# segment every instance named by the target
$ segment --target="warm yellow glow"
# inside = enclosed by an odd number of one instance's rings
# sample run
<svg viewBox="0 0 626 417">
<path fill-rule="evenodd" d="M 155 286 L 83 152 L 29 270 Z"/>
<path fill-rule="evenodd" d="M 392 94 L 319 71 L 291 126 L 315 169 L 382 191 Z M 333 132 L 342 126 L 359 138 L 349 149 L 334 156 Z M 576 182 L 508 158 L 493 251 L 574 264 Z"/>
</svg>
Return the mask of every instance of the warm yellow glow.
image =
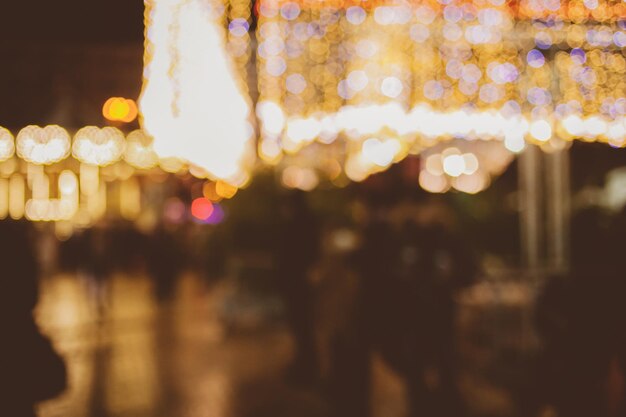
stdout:
<svg viewBox="0 0 626 417">
<path fill-rule="evenodd" d="M 15 173 L 11 176 L 9 180 L 9 214 L 11 218 L 16 220 L 21 218 L 24 216 L 25 206 L 25 182 L 24 177 L 20 174 Z"/>
<path fill-rule="evenodd" d="M 35 200 L 48 200 L 50 196 L 50 184 L 49 177 L 44 173 L 40 174 L 42 175 L 38 175 L 33 179 L 32 186 L 32 198 Z"/>
<path fill-rule="evenodd" d="M 433 193 L 442 193 L 447 191 L 450 187 L 446 179 L 441 175 L 437 175 L 433 174 L 426 170 L 422 170 L 419 177 L 419 183 L 422 188 L 427 191 Z"/>
<path fill-rule="evenodd" d="M 161 158 L 174 157 L 181 158 L 206 170 L 209 176 L 235 183 L 244 183 L 247 179 L 247 171 L 254 153 L 254 145 L 251 140 L 253 131 L 249 121 L 250 105 L 243 93 L 244 89 L 232 69 L 232 65 L 224 47 L 225 37 L 221 25 L 212 14 L 217 12 L 216 6 L 207 0 L 148 0 L 146 4 L 146 33 L 147 43 L 144 74 L 145 81 L 140 103 L 144 130 L 154 138 L 154 149 Z"/>
<path fill-rule="evenodd" d="M 120 159 L 124 151 L 125 142 L 123 133 L 118 129 L 111 127 L 105 127 L 101 129 L 94 126 L 88 126 L 81 129 L 75 134 L 72 149 L 73 154 L 78 160 L 82 162 L 99 166 L 106 166 Z"/>
<path fill-rule="evenodd" d="M 45 171 L 44 166 L 40 165 L 31 164 L 27 164 L 26 169 L 26 178 L 27 186 L 32 189 L 34 185 L 35 180 L 45 175 Z"/>
<path fill-rule="evenodd" d="M 465 170 L 465 163 L 463 157 L 459 154 L 452 154 L 447 156 L 443 160 L 443 169 L 446 174 L 453 177 L 457 177 L 461 175 Z"/>
<path fill-rule="evenodd" d="M 445 192 L 451 188 L 466 193 L 474 194 L 483 190 L 489 185 L 491 176 L 500 174 L 513 159 L 513 154 L 507 149 L 506 144 L 496 141 L 475 141 L 471 145 L 461 140 L 456 140 L 450 143 L 457 146 L 452 146 L 444 144 L 435 145 L 422 153 L 422 167 L 419 178 L 420 186 L 430 192 L 436 193 Z M 463 149 L 472 149 L 472 152 L 464 152 Z"/>
<path fill-rule="evenodd" d="M 112 97 L 107 100 L 103 106 L 102 113 L 105 118 L 111 121 L 114 121 L 128 123 L 136 119 L 138 112 L 137 106 L 134 100 L 120 97 Z"/>
<path fill-rule="evenodd" d="M 59 192 L 63 196 L 70 196 L 77 195 L 78 189 L 78 180 L 76 176 L 73 172 L 68 170 L 63 170 L 59 176 L 58 183 Z"/>
<path fill-rule="evenodd" d="M 458 177 L 453 180 L 452 185 L 458 190 L 470 194 L 475 194 L 483 190 L 487 187 L 488 183 L 488 177 L 482 172 L 479 171 L 471 175 L 463 175 Z"/>
<path fill-rule="evenodd" d="M 210 201 L 215 202 L 219 202 L 223 197 L 217 193 L 216 187 L 216 183 L 211 181 L 207 181 L 203 186 L 203 196 Z"/>
<path fill-rule="evenodd" d="M 47 222 L 52 221 L 66 221 L 71 220 L 78 210 L 79 200 L 78 185 L 78 181 L 75 174 L 69 170 L 65 170 L 60 173 L 58 180 L 58 190 L 59 198 L 50 199 L 50 181 L 48 176 L 41 170 L 34 170 L 29 174 L 32 179 L 32 198 L 26 201 L 24 212 L 24 216 L 31 221 L 43 221 Z"/>
<path fill-rule="evenodd" d="M 67 241 L 71 237 L 74 232 L 74 225 L 69 221 L 65 221 L 61 220 L 54 223 L 54 232 L 56 237 L 61 241 Z"/>
<path fill-rule="evenodd" d="M 98 187 L 93 194 L 85 195 L 80 199 L 84 202 L 85 212 L 88 218 L 92 221 L 96 219 L 102 218 L 106 212 L 107 202 L 107 188 L 105 182 L 101 182 Z M 81 191 L 83 191 L 82 188 L 82 174 L 81 177 Z"/>
<path fill-rule="evenodd" d="M 611 0 L 545 2 L 530 0 L 515 2 L 491 1 L 484 2 L 308 1 L 274 0 L 260 2 L 256 39 L 259 100 L 256 109 L 260 130 L 259 153 L 264 162 L 289 164 L 299 160 L 291 155 L 331 155 L 342 158 L 347 176 L 356 182 L 401 160 L 406 153 L 416 154 L 449 140 L 492 140 L 503 143 L 506 154 L 524 151 L 527 141 L 537 143 L 547 151 L 570 139 L 607 142 L 614 146 L 626 146 L 626 83 L 626 59 L 623 52 L 626 42 L 622 20 L 626 9 L 623 2 Z M 482 160 L 468 152 L 429 163 L 428 172 L 434 177 L 441 174 L 448 187 L 454 177 L 459 188 L 473 192 L 482 184 Z M 392 138 L 401 145 L 396 156 L 392 156 L 391 145 L 382 145 Z M 446 189 L 429 177 L 425 181 L 434 189 Z"/>
<path fill-rule="evenodd" d="M 5 178 L 0 178 L 0 220 L 6 218 L 9 214 L 9 180 Z"/>
<path fill-rule="evenodd" d="M 69 135 L 66 130 L 59 126 L 54 125 L 50 125 L 43 128 L 31 125 L 24 128 L 19 132 L 16 141 L 17 154 L 21 158 L 29 162 L 36 164 L 48 165 L 59 161 L 65 158 L 69 155 L 71 141 Z"/>
<path fill-rule="evenodd" d="M 18 160 L 15 158 L 10 158 L 10 159 L 0 162 L 0 176 L 8 177 L 15 172 L 18 168 Z"/>
<path fill-rule="evenodd" d="M 504 142 L 505 148 L 514 153 L 519 153 L 525 149 L 526 143 L 523 135 L 515 132 L 511 132 L 505 136 Z"/>
<path fill-rule="evenodd" d="M 176 173 L 181 171 L 187 166 L 184 162 L 178 158 L 172 158 L 163 158 L 159 160 L 159 164 L 160 168 L 166 172 L 172 173 Z"/>
<path fill-rule="evenodd" d="M 135 130 L 128 135 L 126 139 L 126 145 L 124 154 L 124 158 L 127 163 L 138 169 L 149 169 L 157 165 L 159 161 L 158 155 L 154 151 L 152 145 L 152 139 L 141 130 Z"/>
<path fill-rule="evenodd" d="M 543 142 L 549 141 L 552 136 L 552 129 L 550 125 L 547 121 L 543 120 L 538 120 L 531 123 L 530 128 L 530 133 L 534 139 Z"/>
<path fill-rule="evenodd" d="M 305 191 L 311 191 L 318 185 L 319 181 L 317 173 L 313 170 L 309 168 L 302 168 L 295 166 L 289 166 L 282 173 L 282 184 L 288 188 L 299 189 Z"/>
<path fill-rule="evenodd" d="M 136 220 L 139 216 L 141 212 L 141 192 L 139 183 L 137 177 L 132 177 L 120 183 L 120 213 L 122 217 L 128 220 Z"/>
<path fill-rule="evenodd" d="M 376 138 L 371 138 L 366 140 L 365 140 L 362 146 L 362 153 L 365 160 L 379 167 L 383 168 L 388 167 L 399 153 L 401 149 L 401 145 L 399 141 L 392 139 L 382 141 Z"/>
<path fill-rule="evenodd" d="M 82 163 L 79 168 L 79 175 L 80 189 L 81 193 L 85 196 L 93 196 L 97 194 L 101 185 L 99 172 L 99 168 L 94 165 Z"/>
<path fill-rule="evenodd" d="M 66 199 L 58 199 L 40 200 L 32 199 L 27 201 L 25 208 L 25 217 L 31 221 L 55 221 L 70 220 L 76 212 L 76 207 L 73 202 Z"/>
<path fill-rule="evenodd" d="M 223 181 L 217 181 L 215 184 L 215 192 L 221 197 L 227 199 L 234 197 L 238 190 L 238 187 L 235 186 L 227 183 Z"/>
<path fill-rule="evenodd" d="M 14 138 L 10 131 L 4 128 L 0 127 L 0 162 L 6 160 L 10 158 L 14 155 L 15 149 Z"/>
</svg>

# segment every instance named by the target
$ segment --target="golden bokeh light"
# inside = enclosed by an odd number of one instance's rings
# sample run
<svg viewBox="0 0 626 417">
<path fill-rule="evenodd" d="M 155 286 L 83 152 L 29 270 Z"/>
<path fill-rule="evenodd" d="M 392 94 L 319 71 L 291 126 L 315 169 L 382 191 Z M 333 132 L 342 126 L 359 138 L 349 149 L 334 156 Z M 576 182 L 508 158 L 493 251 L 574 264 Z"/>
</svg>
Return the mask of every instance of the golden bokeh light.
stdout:
<svg viewBox="0 0 626 417">
<path fill-rule="evenodd" d="M 568 140 L 602 141 L 617 146 L 626 146 L 626 56 L 626 27 L 623 20 L 626 6 L 618 0 L 543 2 L 526 0 L 516 3 L 498 1 L 408 2 L 381 1 L 365 2 L 339 0 L 331 2 L 266 0 L 259 3 L 257 62 L 259 100 L 256 109 L 261 135 L 258 148 L 261 159 L 271 164 L 284 163 L 283 156 L 302 152 L 314 155 L 347 152 L 343 169 L 351 180 L 360 181 L 411 154 L 451 139 L 503 141 L 506 151 L 519 154 L 529 141 L 549 150 Z M 460 155 L 446 162 L 454 172 L 464 164 Z M 474 190 L 467 181 L 459 181 L 462 190 Z M 458 177 L 468 174 L 458 171 Z"/>
<path fill-rule="evenodd" d="M 213 202 L 218 202 L 222 200 L 224 198 L 219 194 L 218 193 L 216 187 L 216 183 L 211 181 L 208 181 L 203 184 L 202 191 L 203 196 L 207 199 Z"/>
<path fill-rule="evenodd" d="M 0 161 L 4 161 L 10 158 L 14 155 L 15 151 L 15 147 L 14 138 L 10 131 L 4 128 L 0 127 Z"/>
<path fill-rule="evenodd" d="M 139 103 L 142 116 L 142 126 L 154 139 L 154 149 L 161 158 L 179 158 L 189 163 L 197 173 L 203 170 L 207 173 L 195 176 L 224 180 L 238 184 L 244 184 L 249 177 L 248 172 L 254 157 L 253 129 L 250 122 L 251 106 L 243 80 L 236 71 L 238 64 L 227 52 L 224 46 L 227 39 L 222 23 L 223 10 L 205 0 L 148 0 L 146 4 L 146 27 L 145 76 L 143 89 Z M 247 52 L 245 47 L 240 53 L 245 56 Z M 237 20 L 244 17 L 232 16 Z M 244 37 L 244 47 L 248 44 Z"/>
<path fill-rule="evenodd" d="M 118 122 L 129 123 L 137 119 L 138 111 L 137 105 L 134 100 L 121 97 L 110 97 L 104 104 L 102 110 L 103 116 L 108 120 Z"/>
<path fill-rule="evenodd" d="M 140 169 L 149 169 L 156 166 L 159 161 L 158 155 L 154 151 L 152 145 L 152 139 L 141 130 L 135 130 L 127 135 L 124 156 L 124 160 L 133 167 Z"/>
<path fill-rule="evenodd" d="M 101 129 L 94 126 L 88 126 L 81 129 L 75 134 L 72 149 L 72 153 L 79 161 L 99 166 L 106 166 L 120 159 L 124 151 L 125 144 L 124 135 L 119 129 L 112 127 L 105 127 Z"/>
<path fill-rule="evenodd" d="M 24 128 L 18 133 L 16 140 L 16 147 L 18 156 L 27 161 L 35 164 L 48 165 L 60 161 L 68 156 L 70 151 L 71 143 L 70 137 L 66 130 L 59 126 L 55 125 L 49 125 L 42 128 L 38 126 L 31 125 Z"/>
<path fill-rule="evenodd" d="M 225 199 L 229 199 L 235 196 L 238 191 L 238 187 L 235 186 L 223 181 L 217 181 L 215 184 L 215 191 L 217 195 Z"/>
</svg>

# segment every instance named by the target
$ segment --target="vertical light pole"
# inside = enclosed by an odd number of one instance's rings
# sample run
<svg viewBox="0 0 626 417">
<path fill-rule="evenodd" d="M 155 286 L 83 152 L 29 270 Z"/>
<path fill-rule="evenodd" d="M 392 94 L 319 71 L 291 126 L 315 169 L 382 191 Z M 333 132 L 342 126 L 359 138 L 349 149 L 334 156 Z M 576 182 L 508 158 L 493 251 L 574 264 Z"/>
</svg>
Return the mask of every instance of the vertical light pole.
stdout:
<svg viewBox="0 0 626 417">
<path fill-rule="evenodd" d="M 565 273 L 569 266 L 570 208 L 570 180 L 569 147 L 545 154 L 546 168 L 546 206 L 547 252 L 546 266 L 549 272 L 558 273 Z"/>
<path fill-rule="evenodd" d="M 535 277 L 541 268 L 542 236 L 542 186 L 541 182 L 542 176 L 542 158 L 541 151 L 537 146 L 529 144 L 519 158 L 520 228 L 521 235 L 522 265 L 529 275 Z"/>
</svg>

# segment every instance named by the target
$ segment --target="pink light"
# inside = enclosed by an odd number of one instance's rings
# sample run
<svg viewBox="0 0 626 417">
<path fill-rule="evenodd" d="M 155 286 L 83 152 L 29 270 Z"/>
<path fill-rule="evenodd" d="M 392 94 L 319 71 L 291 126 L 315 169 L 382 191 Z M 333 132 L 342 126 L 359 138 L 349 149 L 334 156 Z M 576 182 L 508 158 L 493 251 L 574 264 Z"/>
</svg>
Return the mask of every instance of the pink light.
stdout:
<svg viewBox="0 0 626 417">
<path fill-rule="evenodd" d="M 194 200 L 191 205 L 191 214 L 196 218 L 200 220 L 206 220 L 210 217 L 214 210 L 213 204 L 206 198 L 201 197 Z"/>
</svg>

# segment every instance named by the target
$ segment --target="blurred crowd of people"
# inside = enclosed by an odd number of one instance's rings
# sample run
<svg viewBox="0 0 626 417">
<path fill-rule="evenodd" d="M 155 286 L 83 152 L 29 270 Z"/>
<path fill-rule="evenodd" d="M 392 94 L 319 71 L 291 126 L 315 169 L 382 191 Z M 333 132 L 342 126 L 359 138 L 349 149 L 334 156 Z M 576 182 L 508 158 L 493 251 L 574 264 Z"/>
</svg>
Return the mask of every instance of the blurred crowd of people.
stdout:
<svg viewBox="0 0 626 417">
<path fill-rule="evenodd" d="M 479 257 L 457 229 L 453 213 L 440 198 L 409 193 L 392 201 L 368 201 L 357 198 L 351 203 L 351 224 L 335 224 L 316 215 L 306 194 L 294 191 L 280 196 L 275 218 L 266 224 L 232 226 L 231 235 L 218 231 L 194 236 L 196 228 L 178 228 L 161 225 L 147 235 L 129 228 L 96 227 L 79 232 L 59 247 L 56 269 L 74 272 L 85 281 L 88 294 L 100 317 L 106 316 L 109 277 L 118 269 L 149 274 L 154 282 L 154 297 L 165 304 L 175 291 L 177 278 L 184 269 L 194 268 L 211 283 L 233 279 L 230 274 L 249 275 L 249 281 L 282 301 L 282 317 L 294 340 L 293 360 L 284 378 L 291 384 L 321 393 L 331 405 L 333 415 L 344 417 L 369 417 L 372 406 L 372 358 L 375 354 L 404 381 L 410 417 L 461 417 L 469 415 L 459 385 L 459 357 L 457 336 L 458 294 L 476 282 L 480 274 Z M 519 417 L 626 417 L 626 302 L 626 282 L 621 275 L 621 237 L 626 231 L 626 213 L 609 218 L 596 211 L 581 212 L 572 221 L 572 272 L 547 279 L 534 306 L 535 328 L 541 344 L 529 365 L 527 386 L 519 394 Z M 32 404 L 61 393 L 67 384 L 63 361 L 54 351 L 49 340 L 39 332 L 31 313 L 37 302 L 37 257 L 33 248 L 36 235 L 28 223 L 0 221 L 0 254 L 6 279 L 2 280 L 2 322 L 7 341 L 3 343 L 2 378 L 10 389 L 7 406 L 13 416 L 32 415 Z M 269 285 L 259 285 L 266 278 Z"/>
<path fill-rule="evenodd" d="M 454 216 L 442 199 L 409 194 L 395 201 L 363 204 L 352 230 L 356 240 L 352 250 L 330 254 L 323 235 L 325 230 L 311 213 L 302 194 L 294 193 L 286 202 L 278 261 L 287 314 L 296 343 L 296 353 L 291 371 L 297 377 L 296 381 L 321 380 L 338 416 L 369 416 L 371 411 L 371 359 L 375 353 L 405 382 L 409 416 L 437 417 L 469 415 L 459 388 L 460 371 L 457 333 L 457 295 L 475 282 L 481 272 L 477 255 L 456 228 Z M 538 344 L 527 356 L 526 381 L 519 384 L 520 391 L 513 394 L 517 399 L 517 416 L 600 417 L 626 417 L 626 284 L 621 263 L 621 240 L 626 231 L 626 212 L 611 214 L 595 209 L 578 211 L 572 222 L 571 268 L 558 275 L 545 277 L 530 308 Z"/>
<path fill-rule="evenodd" d="M 461 241 L 447 212 L 436 200 L 423 200 L 416 196 L 389 203 L 366 207 L 354 231 L 357 242 L 352 250 L 343 253 L 339 261 L 327 255 L 324 262 L 319 263 L 322 230 L 306 205 L 304 195 L 294 192 L 285 202 L 278 266 L 280 281 L 287 307 L 286 312 L 296 343 L 296 353 L 292 371 L 300 382 L 322 377 L 337 416 L 368 416 L 371 403 L 371 357 L 377 352 L 395 372 L 403 377 L 406 382 L 411 416 L 461 416 L 463 407 L 456 383 L 455 320 L 455 293 L 476 279 L 477 265 L 468 245 Z"/>
</svg>

